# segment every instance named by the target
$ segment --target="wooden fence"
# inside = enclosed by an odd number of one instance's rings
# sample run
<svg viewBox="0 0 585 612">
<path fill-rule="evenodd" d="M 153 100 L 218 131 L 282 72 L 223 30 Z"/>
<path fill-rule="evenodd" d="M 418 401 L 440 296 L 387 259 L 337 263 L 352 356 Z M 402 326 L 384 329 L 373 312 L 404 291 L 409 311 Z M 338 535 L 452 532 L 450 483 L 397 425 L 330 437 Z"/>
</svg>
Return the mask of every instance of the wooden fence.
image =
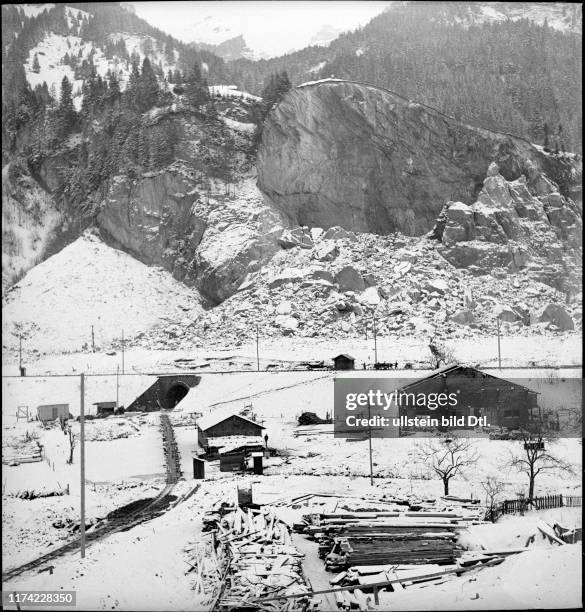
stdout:
<svg viewBox="0 0 585 612">
<path fill-rule="evenodd" d="M 485 519 L 494 521 L 502 515 L 509 514 L 523 513 L 532 510 L 543 510 L 562 507 L 582 507 L 582 496 L 568 496 L 567 495 L 551 495 L 533 498 L 532 500 L 522 499 L 505 500 L 496 507 L 487 511 Z"/>
</svg>

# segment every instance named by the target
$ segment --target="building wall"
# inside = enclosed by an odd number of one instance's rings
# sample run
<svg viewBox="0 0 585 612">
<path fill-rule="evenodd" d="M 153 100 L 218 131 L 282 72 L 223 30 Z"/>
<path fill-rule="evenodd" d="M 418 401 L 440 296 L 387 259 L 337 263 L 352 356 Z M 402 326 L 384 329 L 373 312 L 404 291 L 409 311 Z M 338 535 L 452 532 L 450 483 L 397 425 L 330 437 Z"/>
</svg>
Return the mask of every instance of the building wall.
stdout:
<svg viewBox="0 0 585 612">
<path fill-rule="evenodd" d="M 42 405 L 37 407 L 37 413 L 39 420 L 45 421 L 50 420 L 61 418 L 67 419 L 70 417 L 69 408 L 69 404 L 59 404 L 55 405 Z"/>
<path fill-rule="evenodd" d="M 257 436 L 262 435 L 263 430 L 261 426 L 239 418 L 235 414 L 227 419 L 209 428 L 204 432 L 207 438 L 237 435 L 244 435 Z"/>
<path fill-rule="evenodd" d="M 234 454 L 226 455 L 220 455 L 220 472 L 225 472 L 240 471 L 245 469 L 245 456 L 243 452 Z"/>
</svg>

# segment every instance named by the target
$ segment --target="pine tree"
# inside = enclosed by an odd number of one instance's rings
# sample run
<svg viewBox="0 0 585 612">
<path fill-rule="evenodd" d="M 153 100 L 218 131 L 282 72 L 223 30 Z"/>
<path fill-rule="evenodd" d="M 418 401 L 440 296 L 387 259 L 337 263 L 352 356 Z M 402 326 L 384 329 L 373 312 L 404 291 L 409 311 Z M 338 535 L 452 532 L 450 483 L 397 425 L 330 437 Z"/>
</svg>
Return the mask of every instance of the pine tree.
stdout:
<svg viewBox="0 0 585 612">
<path fill-rule="evenodd" d="M 72 94 L 72 86 L 67 76 L 64 76 L 61 83 L 61 92 L 58 109 L 58 128 L 59 135 L 63 138 L 70 134 L 74 130 L 76 122 L 76 114 L 73 103 Z"/>
<path fill-rule="evenodd" d="M 206 80 L 202 78 L 200 64 L 195 62 L 185 80 L 185 95 L 189 103 L 193 106 L 197 108 L 208 102 L 210 98 Z"/>
<path fill-rule="evenodd" d="M 141 73 L 138 83 L 138 98 L 137 102 L 142 113 L 143 112 L 153 107 L 158 101 L 160 92 L 157 78 L 150 61 L 146 56 L 143 61 Z"/>
<path fill-rule="evenodd" d="M 35 54 L 33 60 L 32 68 L 33 72 L 38 73 L 36 74 L 40 73 L 41 68 L 40 65 L 37 52 Z"/>
</svg>

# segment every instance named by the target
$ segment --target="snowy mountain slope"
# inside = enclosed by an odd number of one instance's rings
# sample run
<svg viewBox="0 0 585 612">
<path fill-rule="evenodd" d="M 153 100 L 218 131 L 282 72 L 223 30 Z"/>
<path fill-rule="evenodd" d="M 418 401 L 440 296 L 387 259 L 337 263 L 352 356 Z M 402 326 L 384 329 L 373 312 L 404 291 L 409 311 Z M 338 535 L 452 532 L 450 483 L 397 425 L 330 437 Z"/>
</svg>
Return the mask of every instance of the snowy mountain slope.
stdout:
<svg viewBox="0 0 585 612">
<path fill-rule="evenodd" d="M 108 58 L 100 47 L 71 34 L 66 36 L 49 32 L 43 41 L 30 50 L 27 63 L 25 65 L 26 77 L 32 88 L 46 82 L 49 90 L 53 89 L 55 96 L 59 93 L 62 79 L 66 76 L 72 84 L 73 88 L 72 92 L 75 106 L 78 111 L 81 107 L 83 79 L 76 79 L 73 69 L 63 62 L 66 54 L 75 55 L 80 61 L 89 59 L 93 51 L 93 61 L 97 74 L 104 78 L 109 71 L 117 76 L 121 91 L 125 90 L 131 70 L 131 62 L 118 57 Z M 145 57 L 144 46 L 146 41 L 154 42 L 153 38 L 149 36 L 138 36 L 125 33 L 114 33 L 109 37 L 113 42 L 123 40 L 130 55 L 137 54 L 141 63 Z M 177 68 L 177 62 L 168 62 L 163 52 L 153 52 L 148 55 L 152 63 L 160 64 L 164 73 Z M 35 72 L 33 68 L 33 62 L 36 55 L 40 66 L 40 71 Z"/>
<path fill-rule="evenodd" d="M 35 344 L 40 351 L 78 350 L 84 345 L 91 344 L 91 326 L 94 326 L 96 346 L 103 346 L 120 336 L 123 328 L 128 339 L 168 319 L 181 320 L 188 327 L 201 313 L 198 294 L 172 278 L 169 273 L 159 268 L 146 266 L 128 255 L 105 245 L 101 240 L 87 233 L 60 252 L 37 266 L 6 293 L 3 304 L 3 332 L 5 345 L 14 345 L 17 339 L 10 333 L 14 324 L 19 323 L 34 329 Z"/>
<path fill-rule="evenodd" d="M 462 11 L 463 15 L 455 16 L 454 21 L 466 25 L 472 25 L 484 23 L 497 23 L 509 20 L 514 21 L 521 19 L 527 19 L 539 25 L 546 23 L 554 29 L 565 32 L 582 33 L 582 6 L 575 3 L 551 2 L 488 2 L 486 3 L 459 3 L 463 5 Z"/>
</svg>

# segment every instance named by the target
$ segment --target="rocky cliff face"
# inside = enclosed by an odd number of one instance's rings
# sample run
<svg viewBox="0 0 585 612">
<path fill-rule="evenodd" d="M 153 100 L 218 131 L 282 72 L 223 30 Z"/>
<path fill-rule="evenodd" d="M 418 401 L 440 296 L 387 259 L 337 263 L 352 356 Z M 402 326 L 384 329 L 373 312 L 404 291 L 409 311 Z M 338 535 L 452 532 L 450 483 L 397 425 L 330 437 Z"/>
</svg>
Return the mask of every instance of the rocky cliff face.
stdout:
<svg viewBox="0 0 585 612">
<path fill-rule="evenodd" d="M 259 187 L 294 224 L 328 228 L 336 224 L 351 230 L 385 234 L 398 231 L 408 235 L 421 235 L 431 229 L 445 202 L 451 200 L 470 204 L 475 201 L 490 163 L 495 160 L 503 177 L 512 181 L 525 173 L 530 184 L 535 168 L 557 184 L 562 195 L 580 196 L 575 185 L 579 182 L 580 172 L 573 159 L 550 155 L 521 139 L 468 126 L 427 107 L 407 100 L 388 91 L 352 82 L 329 80 L 292 89 L 266 119 L 258 159 Z"/>
</svg>

